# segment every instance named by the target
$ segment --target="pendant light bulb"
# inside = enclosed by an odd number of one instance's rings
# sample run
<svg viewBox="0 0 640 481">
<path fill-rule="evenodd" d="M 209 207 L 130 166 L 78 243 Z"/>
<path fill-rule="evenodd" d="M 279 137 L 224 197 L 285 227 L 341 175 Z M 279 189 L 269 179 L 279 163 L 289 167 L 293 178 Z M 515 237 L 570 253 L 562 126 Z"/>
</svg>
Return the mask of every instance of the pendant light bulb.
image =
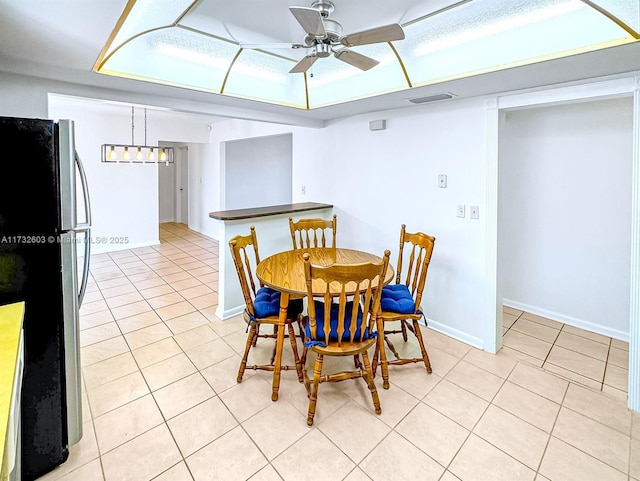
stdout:
<svg viewBox="0 0 640 481">
<path fill-rule="evenodd" d="M 114 159 L 115 157 L 115 150 L 114 146 L 111 146 L 111 147 L 108 154 L 108 158 L 110 159 Z"/>
<path fill-rule="evenodd" d="M 123 152 L 123 156 L 122 156 L 125 160 L 129 159 L 129 152 L 128 147 L 125 147 Z"/>
<path fill-rule="evenodd" d="M 136 154 L 136 158 L 137 160 L 141 160 L 143 156 L 142 155 L 141 148 L 139 147 L 138 146 Z"/>
<path fill-rule="evenodd" d="M 163 161 L 167 160 L 167 156 L 164 148 L 160 150 L 159 156 L 159 160 Z"/>
<path fill-rule="evenodd" d="M 153 161 L 154 159 L 154 153 L 153 148 L 150 148 L 149 154 L 148 156 L 150 161 Z"/>
</svg>

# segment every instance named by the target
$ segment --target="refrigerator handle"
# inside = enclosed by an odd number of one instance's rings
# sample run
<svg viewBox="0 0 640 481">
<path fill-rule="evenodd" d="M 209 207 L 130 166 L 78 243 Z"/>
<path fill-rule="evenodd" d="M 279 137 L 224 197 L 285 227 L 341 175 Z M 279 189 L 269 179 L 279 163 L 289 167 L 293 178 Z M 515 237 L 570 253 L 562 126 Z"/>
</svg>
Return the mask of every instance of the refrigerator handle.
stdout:
<svg viewBox="0 0 640 481">
<path fill-rule="evenodd" d="M 91 222 L 91 209 L 89 195 L 88 185 L 84 168 L 80 158 L 77 152 L 75 152 L 75 160 L 80 176 L 82 186 L 86 219 L 86 223 L 76 227 L 76 232 L 83 232 L 85 235 L 84 249 L 83 266 L 83 271 L 78 293 L 78 309 L 82 304 L 86 290 L 89 273 L 90 254 L 91 242 L 90 230 Z"/>
<path fill-rule="evenodd" d="M 91 210 L 89 194 L 88 185 L 86 174 L 81 160 L 76 150 L 75 155 L 75 162 L 78 168 L 79 173 L 82 186 L 84 202 L 84 206 L 86 218 L 86 223 L 83 225 L 78 226 L 80 227 L 84 226 L 88 227 L 91 226 L 92 222 L 91 217 Z"/>
<path fill-rule="evenodd" d="M 83 272 L 81 280 L 78 291 L 78 308 L 81 307 L 86 290 L 88 279 L 89 273 L 90 253 L 91 239 L 90 235 L 91 231 L 89 227 L 76 228 L 75 231 L 77 233 L 84 233 L 85 236 L 84 243 Z"/>
</svg>

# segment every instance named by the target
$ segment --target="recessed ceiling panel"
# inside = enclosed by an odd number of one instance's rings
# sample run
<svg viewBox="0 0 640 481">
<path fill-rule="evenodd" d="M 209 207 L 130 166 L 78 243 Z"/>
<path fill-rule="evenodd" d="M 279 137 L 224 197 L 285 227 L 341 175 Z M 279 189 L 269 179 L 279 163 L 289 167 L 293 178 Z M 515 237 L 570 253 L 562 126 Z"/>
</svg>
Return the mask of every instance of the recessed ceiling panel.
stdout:
<svg viewBox="0 0 640 481">
<path fill-rule="evenodd" d="M 120 46 L 136 36 L 142 33 L 155 29 L 173 25 L 186 10 L 190 7 L 194 0 L 162 0 L 162 8 L 158 8 L 158 2 L 153 0 L 138 0 L 135 2 L 130 2 L 132 5 L 125 21 L 111 43 L 105 55 L 108 55 Z"/>
<path fill-rule="evenodd" d="M 106 73 L 145 80 L 156 81 L 160 83 L 214 92 L 220 92 L 225 77 L 233 59 L 239 50 L 239 46 L 226 41 L 198 34 L 176 27 L 146 33 L 128 42 L 106 61 L 100 71 Z"/>
<path fill-rule="evenodd" d="M 593 4 L 600 8 L 605 12 L 611 15 L 634 31 L 636 35 L 640 34 L 640 0 L 593 0 Z"/>
<path fill-rule="evenodd" d="M 296 63 L 288 59 L 255 50 L 242 50 L 230 71 L 224 90 L 225 94 L 251 99 L 303 108 L 306 108 L 306 101 L 304 75 L 294 75 L 287 73 Z"/>
<path fill-rule="evenodd" d="M 622 28 L 594 9 L 579 0 L 476 0 L 456 8 L 411 24 L 405 27 L 406 40 L 397 43 L 397 49 L 406 66 L 410 79 L 414 85 L 423 85 L 484 72 L 491 71 L 582 52 L 634 40 Z"/>
<path fill-rule="evenodd" d="M 251 0 L 244 3 L 228 0 L 129 0 L 118 25 L 95 66 L 97 72 L 307 109 L 311 109 L 400 90 L 571 55 L 636 41 L 640 27 L 640 0 L 426 0 L 386 2 L 384 8 L 376 9 L 363 0 L 335 0 L 335 11 L 328 0 L 318 2 L 327 37 L 304 36 L 304 31 L 283 2 Z M 405 39 L 351 47 L 351 53 L 339 54 L 345 35 L 402 21 Z M 304 66 L 295 64 L 306 55 L 311 59 Z M 306 1 L 292 3 L 304 8 Z"/>
<path fill-rule="evenodd" d="M 400 90 L 408 87 L 407 80 L 397 57 L 389 45 L 385 43 L 350 48 L 350 50 L 374 59 L 381 63 L 367 71 L 362 71 L 355 67 L 333 57 L 323 58 L 316 61 L 307 73 L 307 78 L 309 93 L 309 102 L 311 108 L 319 107 Z"/>
</svg>

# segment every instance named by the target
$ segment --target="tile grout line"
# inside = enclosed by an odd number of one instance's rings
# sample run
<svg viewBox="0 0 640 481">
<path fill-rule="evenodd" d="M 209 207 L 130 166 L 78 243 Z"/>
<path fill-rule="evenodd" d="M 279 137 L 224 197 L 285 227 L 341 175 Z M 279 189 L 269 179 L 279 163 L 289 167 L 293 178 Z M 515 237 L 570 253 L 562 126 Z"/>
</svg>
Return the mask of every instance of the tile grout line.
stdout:
<svg viewBox="0 0 640 481">
<path fill-rule="evenodd" d="M 544 368 L 544 365 L 548 362 L 548 358 L 553 348 L 557 346 L 575 353 L 581 354 L 597 361 L 604 362 L 604 371 L 602 381 L 599 381 L 569 368 L 551 363 L 555 366 L 565 369 L 577 375 L 584 377 L 593 382 L 600 384 L 600 392 L 604 392 L 603 390 L 605 385 L 604 378 L 607 369 L 610 363 L 608 357 L 612 347 L 613 338 L 609 337 L 607 344 L 596 341 L 586 336 L 583 336 L 577 333 L 571 333 L 563 329 L 567 325 L 561 322 L 561 326 L 557 335 L 540 367 L 544 370 L 576 384 L 593 389 L 595 389 L 588 385 L 561 375 L 553 371 L 549 371 Z M 578 337 L 584 340 L 608 346 L 607 359 L 604 361 L 600 359 L 573 349 L 562 346 L 556 344 L 561 332 L 566 332 L 571 335 Z M 524 318 L 525 311 L 520 311 L 522 312 L 514 322 L 512 326 L 521 318 L 534 322 L 543 326 L 550 327 L 533 319 Z M 523 351 L 507 346 L 508 347 L 529 356 L 532 355 Z M 538 338 L 525 333 L 520 333 L 537 340 Z M 507 331 L 511 330 L 511 327 Z"/>
<path fill-rule="evenodd" d="M 151 395 L 158 410 L 161 416 L 162 416 L 163 422 L 168 430 L 181 456 L 181 462 L 184 462 L 190 475 L 193 476 L 186 462 L 186 459 L 174 437 L 173 432 L 169 428 L 167 420 L 165 416 L 157 402 L 154 395 L 153 396 L 153 391 L 149 385 L 147 380 L 143 374 L 143 379 L 149 391 L 149 395 Z M 102 460 L 102 455 L 107 453 L 101 452 L 97 438 L 97 432 L 95 428 L 95 418 L 92 412 L 90 402 L 89 406 L 91 417 L 92 425 L 94 429 L 94 434 L 98 455 L 99 463 L 100 461 L 103 477 L 107 478 L 104 473 L 104 466 Z M 129 343 L 126 338 L 122 333 L 120 327 L 115 320 L 115 315 L 114 320 L 120 332 L 120 334 L 123 338 L 129 350 L 129 352 L 133 354 L 133 352 Z M 137 289 L 134 282 L 131 282 L 128 275 L 120 268 L 119 264 L 118 267 L 127 279 Z M 139 371 L 142 375 L 142 369 L 139 364 L 136 358 L 132 356 L 135 363 Z M 133 400 L 128 402 L 123 405 L 113 409 L 107 412 L 111 412 L 125 405 L 129 404 L 135 400 Z M 148 429 L 145 433 L 141 433 L 127 441 L 128 442 L 148 432 Z M 162 473 L 158 474 L 158 476 L 171 469 L 179 463 L 175 463 L 177 464 L 170 467 Z M 178 345 L 182 352 L 186 355 L 186 353 L 182 348 L 182 346 Z M 123 444 L 118 445 L 109 451 L 112 451 Z M 108 307 L 110 313 L 113 317 L 113 313 L 111 312 L 111 308 Z M 213 392 L 218 396 L 215 390 L 211 387 Z M 196 368 L 198 373 L 200 373 L 200 369 L 199 371 L 194 364 L 194 368 Z M 164 320 L 161 319 L 161 322 L 166 325 Z M 175 337 L 175 334 L 170 330 L 172 333 L 172 337 Z M 209 385 L 209 384 L 203 376 L 204 381 Z M 102 294 L 99 284 L 98 288 Z M 155 313 L 155 310 L 152 306 L 152 309 Z M 132 254 L 136 255 L 133 251 Z M 81 467 L 80 465 L 76 470 Z M 102 414 L 107 414 L 106 412 Z M 118 263 L 114 261 L 117 264 Z"/>
<path fill-rule="evenodd" d="M 562 409 L 570 386 L 570 382 L 567 382 L 561 402 L 559 404 L 559 408 L 554 420 L 553 424 L 550 429 L 548 438 L 537 468 L 536 471 L 536 476 L 540 475 L 544 476 L 544 474 L 540 473 L 540 469 L 544 460 L 556 425 Z"/>
</svg>

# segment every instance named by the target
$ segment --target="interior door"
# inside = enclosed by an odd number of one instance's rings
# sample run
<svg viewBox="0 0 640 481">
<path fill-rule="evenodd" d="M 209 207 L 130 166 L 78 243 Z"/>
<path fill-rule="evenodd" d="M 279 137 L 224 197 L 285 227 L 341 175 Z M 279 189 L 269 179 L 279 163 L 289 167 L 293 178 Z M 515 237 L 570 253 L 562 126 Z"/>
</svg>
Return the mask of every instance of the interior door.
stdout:
<svg viewBox="0 0 640 481">
<path fill-rule="evenodd" d="M 188 147 L 184 146 L 178 148 L 179 154 L 178 156 L 179 160 L 177 182 L 178 216 L 178 221 L 188 225 L 188 181 L 189 177 L 188 172 Z"/>
</svg>

